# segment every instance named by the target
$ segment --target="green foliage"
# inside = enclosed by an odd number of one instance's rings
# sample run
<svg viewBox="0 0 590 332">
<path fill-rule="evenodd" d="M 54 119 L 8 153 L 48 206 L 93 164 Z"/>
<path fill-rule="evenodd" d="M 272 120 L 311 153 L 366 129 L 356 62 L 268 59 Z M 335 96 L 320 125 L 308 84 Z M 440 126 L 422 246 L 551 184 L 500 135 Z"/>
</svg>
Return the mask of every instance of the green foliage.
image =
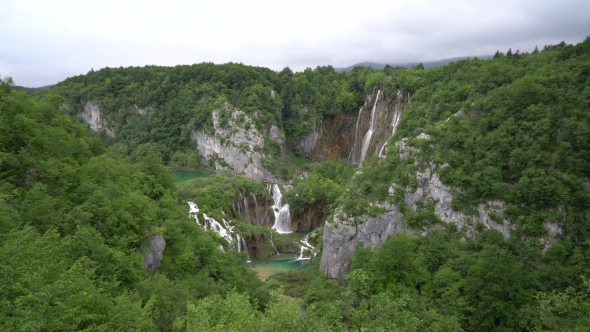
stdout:
<svg viewBox="0 0 590 332">
<path fill-rule="evenodd" d="M 148 144 L 130 153 L 134 163 L 106 150 L 85 126 L 74 123 L 64 113 L 63 99 L 49 96 L 47 102 L 34 102 L 23 92 L 12 91 L 8 80 L 0 82 L 0 189 L 0 259 L 4 262 L 0 274 L 0 330 L 129 330 L 136 331 L 171 330 L 174 322 L 184 314 L 188 302 L 234 290 L 245 293 L 258 310 L 266 308 L 270 298 L 267 288 L 244 264 L 243 256 L 234 253 L 220 251 L 214 241 L 187 215 L 185 202 L 178 201 L 175 185 L 157 150 L 158 144 Z M 142 263 L 143 254 L 154 234 L 161 234 L 167 242 L 163 261 L 154 274 L 148 274 Z"/>
<path fill-rule="evenodd" d="M 494 212 L 491 217 L 498 222 L 507 217 L 516 226 L 517 233 L 524 236 L 540 237 L 545 235 L 544 223 L 562 220 L 567 233 L 588 236 L 584 212 L 590 208 L 590 192 L 587 187 L 587 179 L 590 174 L 590 116 L 590 92 L 588 88 L 590 55 L 586 52 L 590 39 L 576 45 L 561 44 L 545 48 L 543 52 L 498 54 L 492 60 L 483 61 L 476 58 L 458 61 L 447 66 L 425 70 L 419 69 L 386 68 L 385 74 L 392 78 L 384 85 L 382 73 L 369 74 L 366 79 L 367 88 L 380 84 L 386 89 L 403 87 L 403 93 L 410 92 L 411 101 L 392 140 L 397 141 L 406 136 L 405 159 L 399 160 L 400 149 L 391 143 L 388 147 L 386 160 L 366 158 L 362 172 L 354 177 L 349 188 L 349 193 L 340 199 L 345 213 L 354 216 L 369 214 L 369 203 L 391 200 L 399 202 L 406 191 L 414 191 L 417 185 L 413 175 L 429 166 L 439 173 L 443 182 L 459 189 L 454 193 L 453 208 L 469 214 L 477 214 L 475 208 L 479 203 L 496 199 L 504 200 L 509 207 L 503 216 Z M 433 219 L 421 216 L 416 221 L 411 211 L 405 211 L 409 223 L 418 228 L 433 223 Z M 421 133 L 429 134 L 430 140 L 413 139 Z M 396 183 L 391 194 L 387 190 L 391 183 Z"/>
<path fill-rule="evenodd" d="M 590 281 L 584 277 L 582 289 L 578 291 L 571 286 L 562 292 L 551 291 L 550 293 L 544 292 L 537 293 L 536 297 L 539 301 L 541 313 L 540 318 L 539 331 L 587 331 L 590 326 Z"/>
<path fill-rule="evenodd" d="M 336 207 L 337 198 L 343 194 L 345 185 L 349 180 L 354 172 L 354 167 L 346 161 L 328 161 L 311 165 L 311 171 L 304 180 L 296 179 L 293 186 L 293 189 L 287 192 L 284 197 L 290 205 L 292 211 L 302 211 L 315 204 L 322 205 L 328 213 Z"/>
</svg>

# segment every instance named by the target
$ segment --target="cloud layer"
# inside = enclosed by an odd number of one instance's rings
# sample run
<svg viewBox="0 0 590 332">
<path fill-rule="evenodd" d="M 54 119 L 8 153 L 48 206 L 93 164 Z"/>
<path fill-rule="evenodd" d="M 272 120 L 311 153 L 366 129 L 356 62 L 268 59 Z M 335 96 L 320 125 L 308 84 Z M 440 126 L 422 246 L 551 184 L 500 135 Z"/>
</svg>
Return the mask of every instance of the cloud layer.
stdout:
<svg viewBox="0 0 590 332">
<path fill-rule="evenodd" d="M 192 64 L 205 61 L 218 63 L 235 62 L 268 67 L 277 70 L 289 65 L 294 71 L 321 65 L 347 66 L 362 61 L 400 63 L 414 61 L 428 61 L 458 56 L 493 54 L 496 50 L 531 51 L 534 47 L 561 42 L 578 43 L 590 34 L 590 2 L 585 0 L 522 0 L 471 1 L 465 0 L 437 1 L 433 0 L 356 2 L 305 0 L 294 2 L 262 1 L 223 1 L 203 3 L 192 1 L 117 1 L 107 0 L 91 2 L 58 0 L 52 1 L 21 1 L 8 1 L 0 13 L 0 75 L 13 77 L 18 85 L 33 87 L 56 83 L 70 76 L 86 73 L 92 68 L 128 66 Z"/>
</svg>

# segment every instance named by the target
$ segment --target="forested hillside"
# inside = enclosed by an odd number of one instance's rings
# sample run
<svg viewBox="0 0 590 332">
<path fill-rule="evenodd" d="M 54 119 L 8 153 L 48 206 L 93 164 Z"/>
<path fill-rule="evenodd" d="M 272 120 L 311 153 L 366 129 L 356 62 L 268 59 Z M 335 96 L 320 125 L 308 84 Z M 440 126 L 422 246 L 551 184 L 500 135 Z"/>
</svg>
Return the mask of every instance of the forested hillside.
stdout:
<svg viewBox="0 0 590 332">
<path fill-rule="evenodd" d="M 360 67 L 340 73 L 328 66 L 293 73 L 288 67 L 279 72 L 240 64 L 106 68 L 71 78 L 31 96 L 15 89 L 8 78 L 0 82 L 0 269 L 0 329 L 8 330 L 277 331 L 584 331 L 590 328 L 590 61 L 590 37 L 577 45 L 557 44 L 529 53 L 497 52 L 491 60 L 465 59 L 441 67 L 385 68 L 379 71 Z M 310 259 L 309 268 L 276 274 L 264 282 L 246 265 L 247 255 L 299 254 Z M 176 184 L 169 175 L 171 167 L 223 169 L 211 177 Z M 146 262 L 160 240 L 166 242 L 160 263 Z M 253 165 L 258 160 L 272 178 L 250 176 L 264 173 Z M 189 218 L 188 201 L 199 208 Z M 277 229 L 278 222 L 289 221 L 287 229 Z"/>
<path fill-rule="evenodd" d="M 1 81 L 0 89 L 0 256 L 3 263 L 0 272 L 0 329 L 8 331 L 21 330 L 114 330 L 137 331 L 170 330 L 186 311 L 187 303 L 193 303 L 205 297 L 230 292 L 242 294 L 260 309 L 270 306 L 271 297 L 265 286 L 244 264 L 245 257 L 232 251 L 220 251 L 209 236 L 187 216 L 185 204 L 176 198 L 175 186 L 159 156 L 152 153 L 141 155 L 135 165 L 107 151 L 84 125 L 73 123 L 64 107 L 65 99 L 56 95 L 49 95 L 45 103 L 34 102 L 23 92 L 14 91 L 7 81 Z M 165 257 L 154 275 L 141 262 L 152 237 L 162 235 L 166 242 Z"/>
</svg>

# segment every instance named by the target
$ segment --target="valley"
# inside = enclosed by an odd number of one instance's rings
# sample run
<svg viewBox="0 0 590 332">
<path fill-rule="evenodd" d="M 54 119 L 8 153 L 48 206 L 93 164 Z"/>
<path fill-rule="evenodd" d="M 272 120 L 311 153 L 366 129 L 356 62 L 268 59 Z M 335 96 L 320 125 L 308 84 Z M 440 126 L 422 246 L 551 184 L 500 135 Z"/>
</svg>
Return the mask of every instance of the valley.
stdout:
<svg viewBox="0 0 590 332">
<path fill-rule="evenodd" d="M 529 53 L 497 53 L 490 59 L 466 58 L 433 68 L 385 66 L 381 71 L 359 66 L 341 73 L 328 65 L 293 73 L 288 67 L 280 71 L 234 63 L 106 68 L 66 79 L 56 85 L 27 94 L 3 79 L 0 89 L 0 256 L 6 264 L 0 271 L 0 328 L 13 331 L 27 323 L 33 331 L 60 325 L 59 330 L 118 330 L 133 326 L 142 331 L 252 330 L 261 331 L 523 331 L 582 330 L 590 326 L 590 244 L 590 38 L 575 45 L 557 44 Z"/>
</svg>

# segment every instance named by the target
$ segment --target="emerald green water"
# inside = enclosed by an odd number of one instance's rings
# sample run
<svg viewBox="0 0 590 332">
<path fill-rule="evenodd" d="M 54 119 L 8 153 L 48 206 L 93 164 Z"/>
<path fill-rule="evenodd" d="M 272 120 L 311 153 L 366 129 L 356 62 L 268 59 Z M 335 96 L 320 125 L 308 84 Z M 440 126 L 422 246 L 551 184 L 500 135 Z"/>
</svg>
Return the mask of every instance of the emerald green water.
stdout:
<svg viewBox="0 0 590 332">
<path fill-rule="evenodd" d="M 177 182 L 183 182 L 188 181 L 195 178 L 200 178 L 207 177 L 213 175 L 214 172 L 209 170 L 202 169 L 199 169 L 195 170 L 186 170 L 178 171 L 171 173 L 171 175 L 175 180 Z"/>
<path fill-rule="evenodd" d="M 285 272 L 293 270 L 305 268 L 309 265 L 309 260 L 304 260 L 296 261 L 297 255 L 291 254 L 283 254 L 272 256 L 263 260 L 252 258 L 250 263 L 248 264 L 259 276 L 263 281 L 274 275 L 281 272 Z"/>
</svg>

